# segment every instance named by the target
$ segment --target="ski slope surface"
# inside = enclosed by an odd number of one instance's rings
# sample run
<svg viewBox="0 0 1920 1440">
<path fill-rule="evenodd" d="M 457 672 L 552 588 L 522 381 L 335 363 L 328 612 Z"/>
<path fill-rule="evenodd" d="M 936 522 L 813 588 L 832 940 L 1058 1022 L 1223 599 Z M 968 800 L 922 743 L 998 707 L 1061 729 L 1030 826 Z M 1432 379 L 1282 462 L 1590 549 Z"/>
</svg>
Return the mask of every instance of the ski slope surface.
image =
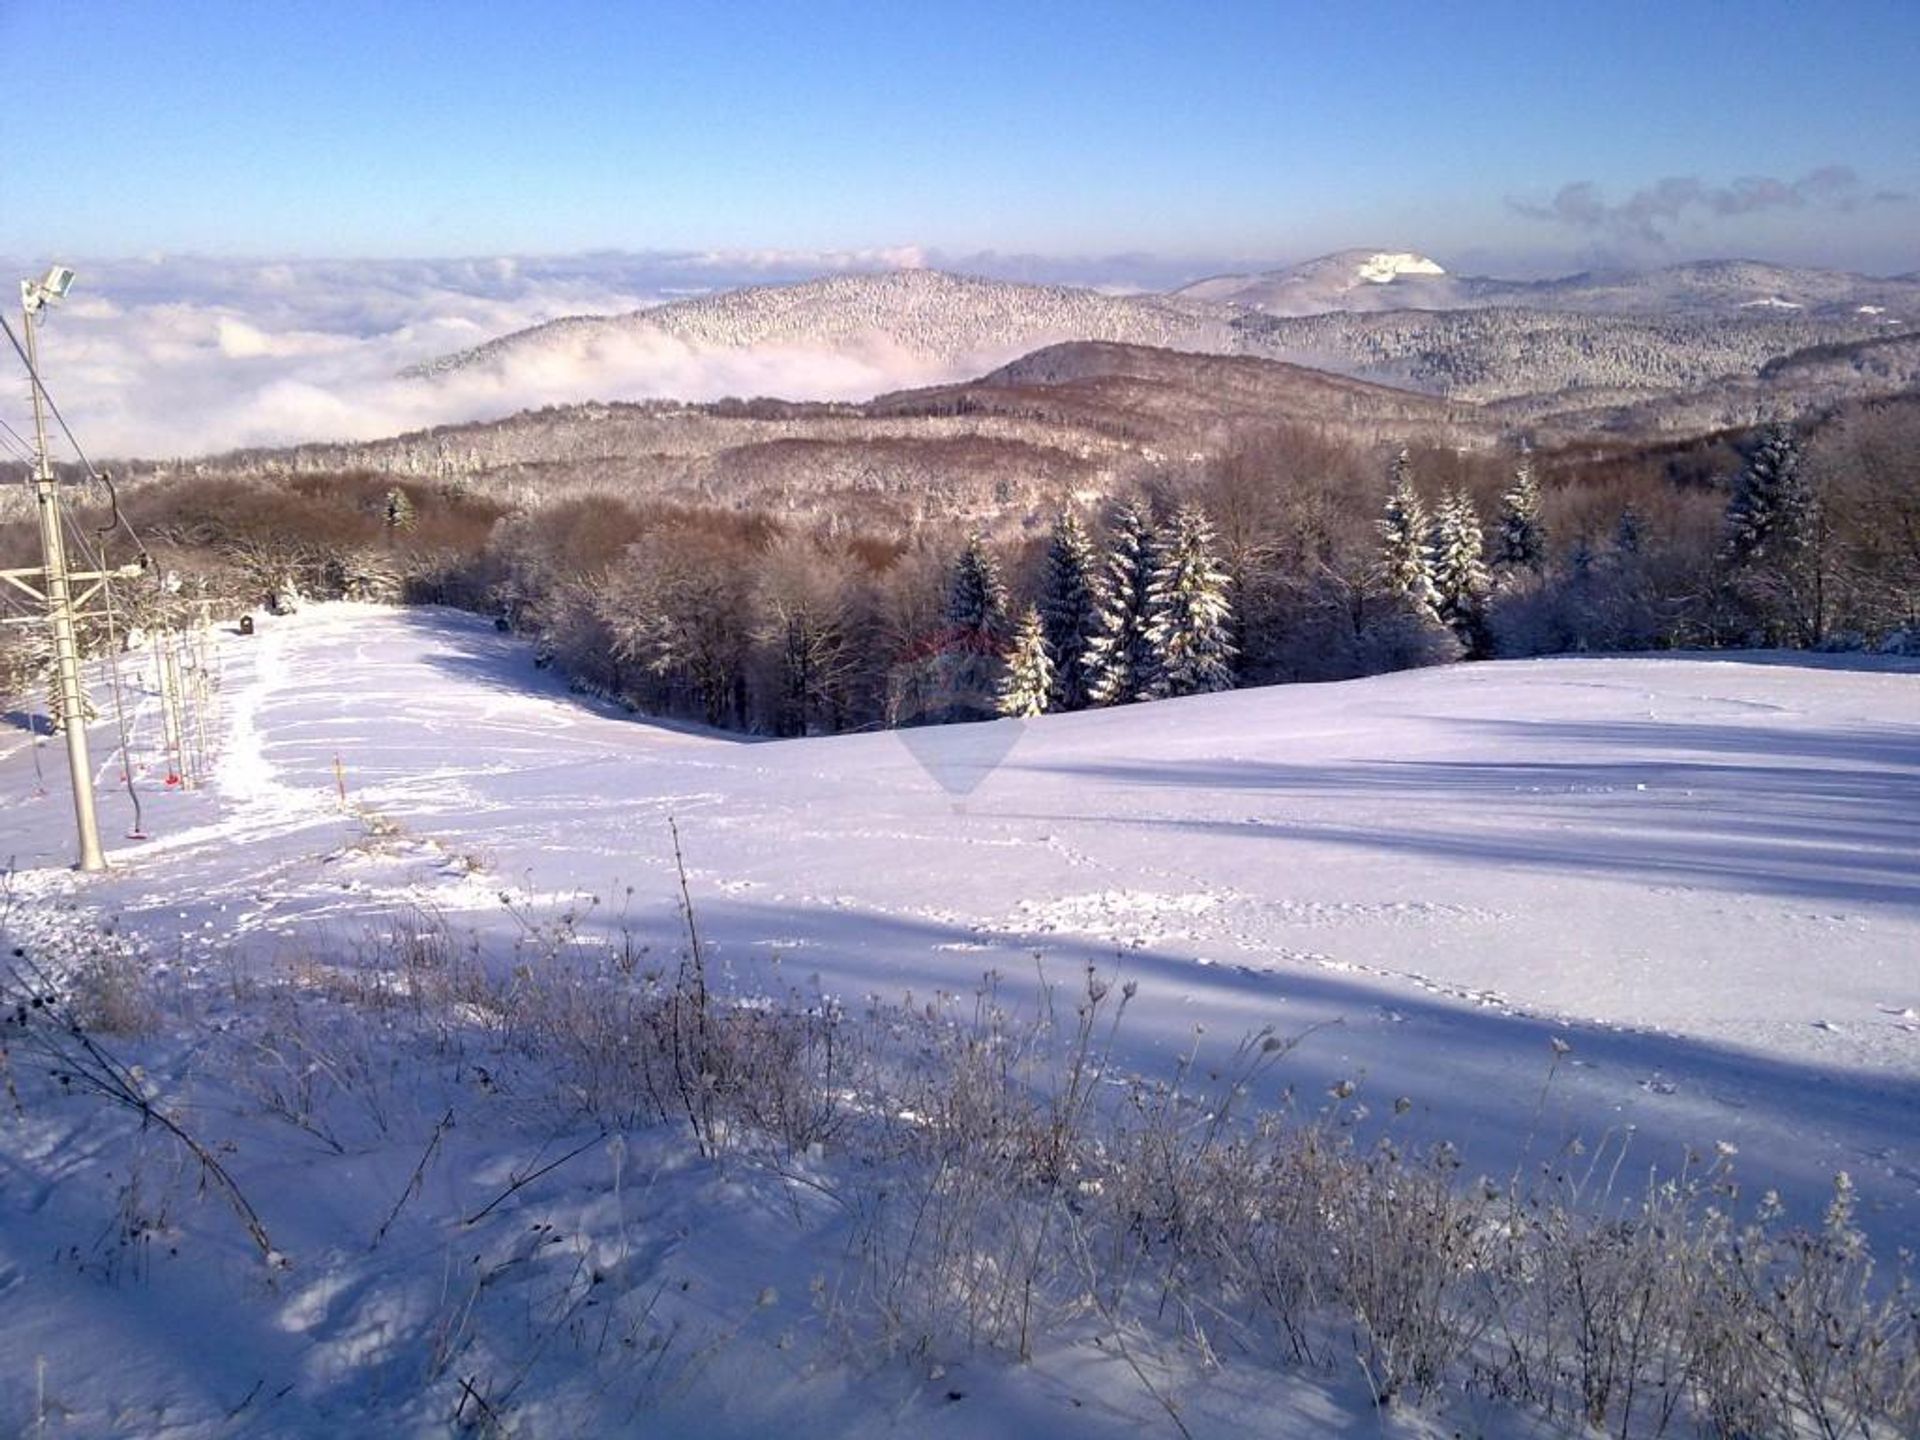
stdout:
<svg viewBox="0 0 1920 1440">
<path fill-rule="evenodd" d="M 459 613 L 327 605 L 220 638 L 210 775 L 190 794 L 157 785 L 153 699 L 142 696 L 133 749 L 148 839 L 134 841 L 110 725 L 94 730 L 111 872 L 74 874 L 62 752 L 9 731 L 0 760 L 0 855 L 11 856 L 10 924 L 34 936 L 101 925 L 178 975 L 268 968 L 384 933 L 397 915 L 432 913 L 491 956 L 533 927 L 555 923 L 672 953 L 683 933 L 672 820 L 701 933 L 730 985 L 748 994 L 813 983 L 848 999 L 968 992 L 991 970 L 1016 999 L 1046 982 L 1073 986 L 1087 963 L 1139 985 L 1118 1045 L 1126 1066 L 1160 1073 L 1196 1044 L 1224 1052 L 1262 1026 L 1306 1037 L 1271 1083 L 1312 1094 L 1349 1080 L 1381 1108 L 1406 1096 L 1418 1135 L 1459 1145 L 1474 1169 L 1500 1174 L 1584 1136 L 1641 1174 L 1730 1146 L 1744 1181 L 1815 1217 L 1837 1171 L 1851 1174 L 1876 1246 L 1920 1240 L 1920 674 L 1896 665 L 1776 656 L 1577 658 L 1457 666 L 1338 684 L 1284 687 L 1028 721 L 770 743 L 657 725 L 568 694 L 519 641 Z M 104 1324 L 102 1305 L 33 1286 L 35 1252 L 0 1231 L 0 1425 L 30 1411 L 31 1367 L 59 1324 Z M 933 1433 L 993 1433 L 1015 1410 L 984 1411 L 974 1431 L 936 1408 Z M 293 1213 L 313 1200 L 261 1180 L 261 1192 Z M 242 1349 L 262 1373 L 290 1360 Z M 247 1389 L 231 1358 L 204 1362 Z M 378 1184 L 403 1191 L 406 1164 Z"/>
</svg>

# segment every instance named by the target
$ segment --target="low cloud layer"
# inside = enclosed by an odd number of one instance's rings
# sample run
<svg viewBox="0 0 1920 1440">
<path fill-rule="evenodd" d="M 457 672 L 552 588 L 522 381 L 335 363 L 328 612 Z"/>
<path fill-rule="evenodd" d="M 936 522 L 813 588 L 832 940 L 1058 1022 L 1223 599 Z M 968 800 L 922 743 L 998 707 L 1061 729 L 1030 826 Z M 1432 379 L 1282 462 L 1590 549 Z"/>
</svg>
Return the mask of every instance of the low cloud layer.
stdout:
<svg viewBox="0 0 1920 1440">
<path fill-rule="evenodd" d="M 1177 284 L 1203 267 L 1144 257 L 1049 261 L 1019 256 L 946 256 L 909 247 L 852 251 L 663 252 L 425 261 L 238 261 L 192 256 L 74 262 L 80 277 L 67 302 L 47 312 L 40 351 L 45 382 L 93 457 L 182 457 L 241 447 L 383 437 L 412 429 L 504 415 L 532 406 L 581 400 L 774 394 L 796 398 L 846 399 L 945 378 L 917 359 L 877 348 L 860 353 L 700 352 L 663 338 L 614 343 L 587 354 L 440 378 L 431 384 L 398 378 L 408 366 L 564 315 L 615 314 L 732 286 L 927 265 L 1123 290 Z M 0 402 L 0 418 L 25 433 L 28 400 L 23 384 Z M 36 274 L 46 263 L 14 260 L 10 274 Z"/>
<path fill-rule="evenodd" d="M 1675 226 L 1692 219 L 1743 217 L 1769 211 L 1810 211 L 1846 213 L 1873 206 L 1906 202 L 1909 196 L 1870 187 L 1849 167 L 1831 164 L 1791 181 L 1763 176 L 1742 177 L 1724 185 L 1711 185 L 1696 177 L 1667 177 L 1617 203 L 1609 203 L 1600 187 L 1588 180 L 1565 184 L 1547 204 L 1510 200 L 1510 208 L 1526 218 L 1554 222 L 1594 235 L 1654 247 L 1666 244 Z"/>
</svg>

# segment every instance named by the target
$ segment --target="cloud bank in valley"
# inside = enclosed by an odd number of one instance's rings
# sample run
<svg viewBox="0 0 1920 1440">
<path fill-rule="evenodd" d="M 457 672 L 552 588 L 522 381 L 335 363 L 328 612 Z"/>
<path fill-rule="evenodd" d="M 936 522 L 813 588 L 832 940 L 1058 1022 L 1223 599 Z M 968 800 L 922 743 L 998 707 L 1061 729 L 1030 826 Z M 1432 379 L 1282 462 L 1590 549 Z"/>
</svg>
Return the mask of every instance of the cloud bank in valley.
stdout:
<svg viewBox="0 0 1920 1440">
<path fill-rule="evenodd" d="M 876 345 L 849 353 L 772 349 L 743 352 L 700 351 L 658 336 L 603 343 L 591 351 L 419 381 L 400 377 L 406 367 L 562 316 L 618 314 L 692 295 L 747 284 L 791 282 L 830 273 L 936 266 L 1126 290 L 1173 285 L 1205 265 L 1136 256 L 1050 261 L 1024 256 L 949 256 L 905 247 L 851 251 L 664 252 L 427 261 L 238 261 L 188 255 L 75 263 L 81 277 L 67 302 L 47 313 L 40 356 L 47 385 L 93 457 L 169 458 L 314 440 L 366 439 L 584 399 L 715 398 L 730 395 L 849 400 L 949 377 L 920 360 Z M 0 418 L 24 431 L 28 397 L 23 383 L 14 398 L 0 400 Z M 15 274 L 38 273 L 45 261 L 15 261 Z"/>
</svg>

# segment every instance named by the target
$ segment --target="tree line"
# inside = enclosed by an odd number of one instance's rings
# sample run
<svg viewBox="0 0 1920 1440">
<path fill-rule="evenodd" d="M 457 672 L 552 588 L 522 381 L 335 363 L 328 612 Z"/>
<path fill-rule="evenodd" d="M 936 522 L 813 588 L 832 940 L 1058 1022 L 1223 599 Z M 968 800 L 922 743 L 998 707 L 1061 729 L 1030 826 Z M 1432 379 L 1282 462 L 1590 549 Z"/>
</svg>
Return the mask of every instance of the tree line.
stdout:
<svg viewBox="0 0 1920 1440">
<path fill-rule="evenodd" d="M 511 509 L 462 487 L 363 474 L 170 481 L 125 498 L 125 512 L 164 569 L 192 576 L 187 592 L 227 611 L 306 597 L 449 604 L 494 616 L 579 687 L 645 713 L 782 736 L 1083 709 L 1287 681 L 1337 679 L 1459 659 L 1605 650 L 1758 645 L 1920 649 L 1920 403 L 1866 407 L 1804 434 L 1785 424 L 1678 448 L 1487 457 L 1433 448 L 1381 456 L 1316 435 L 1276 429 L 1108 502 L 971 532 L 856 527 L 764 512 L 647 502 L 612 492 Z M 14 627 L 8 653 L 14 693 L 30 699 L 40 657 Z M 159 589 L 127 597 L 120 623 L 169 623 Z M 31 528 L 0 527 L 6 564 L 31 564 Z"/>
</svg>

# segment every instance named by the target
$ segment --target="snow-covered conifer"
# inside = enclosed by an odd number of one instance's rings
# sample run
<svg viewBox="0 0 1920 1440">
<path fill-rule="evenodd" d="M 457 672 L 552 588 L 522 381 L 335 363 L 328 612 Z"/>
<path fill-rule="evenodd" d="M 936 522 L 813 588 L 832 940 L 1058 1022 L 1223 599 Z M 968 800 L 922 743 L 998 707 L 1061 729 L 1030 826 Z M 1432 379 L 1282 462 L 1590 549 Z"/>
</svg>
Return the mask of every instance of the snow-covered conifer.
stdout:
<svg viewBox="0 0 1920 1440">
<path fill-rule="evenodd" d="M 1484 542 L 1481 526 L 1470 496 L 1463 490 L 1452 491 L 1443 499 L 1436 512 L 1432 531 L 1433 585 L 1437 598 L 1436 611 L 1471 653 L 1484 654 L 1487 648 L 1485 618 L 1490 578 L 1482 557 Z"/>
<path fill-rule="evenodd" d="M 1150 520 L 1136 505 L 1124 503 L 1114 514 L 1100 589 L 1098 624 L 1083 659 L 1089 698 L 1096 705 L 1128 704 L 1149 694 L 1157 678 L 1157 655 L 1146 633 L 1151 580 L 1158 563 L 1156 538 Z"/>
<path fill-rule="evenodd" d="M 1236 650 L 1230 638 L 1231 607 L 1227 592 L 1229 578 L 1212 553 L 1213 533 L 1205 514 L 1188 506 L 1175 514 L 1149 585 L 1146 636 L 1157 658 L 1157 673 L 1143 693 L 1151 699 L 1231 689 L 1234 684 L 1231 662 Z"/>
<path fill-rule="evenodd" d="M 1049 655 L 1041 614 L 1036 606 L 1028 606 L 1016 628 L 1008 658 L 1006 671 L 998 690 L 999 711 L 1003 716 L 1032 717 L 1045 713 L 1051 706 L 1055 667 Z"/>
<path fill-rule="evenodd" d="M 949 591 L 947 622 L 957 631 L 971 632 L 990 644 L 997 643 L 1004 635 L 1006 620 L 1006 591 L 996 563 L 985 547 L 982 537 L 973 535 L 956 563 Z"/>
<path fill-rule="evenodd" d="M 1411 463 L 1404 447 L 1392 462 L 1392 484 L 1382 520 L 1377 524 L 1382 537 L 1382 577 L 1387 590 L 1410 606 L 1415 613 L 1436 618 L 1438 597 L 1434 582 L 1427 513 L 1412 482 Z"/>
<path fill-rule="evenodd" d="M 1060 710 L 1079 710 L 1089 703 L 1086 655 L 1099 626 L 1099 607 L 1093 547 L 1081 523 L 1069 512 L 1063 512 L 1055 525 L 1047 552 L 1039 606 L 1046 642 L 1053 660 L 1052 691 L 1049 708 Z"/>
<path fill-rule="evenodd" d="M 1494 564 L 1500 571 L 1525 570 L 1538 574 L 1545 569 L 1547 537 L 1540 515 L 1540 493 L 1530 457 L 1523 455 L 1515 470 L 1512 483 L 1502 497 L 1498 519 Z"/>
<path fill-rule="evenodd" d="M 1776 422 L 1767 426 L 1736 479 L 1726 513 L 1724 557 L 1738 567 L 1766 561 L 1791 562 L 1805 549 L 1813 535 L 1814 495 L 1805 475 L 1799 439 L 1790 424 Z"/>
<path fill-rule="evenodd" d="M 1736 479 L 1726 513 L 1722 557 L 1730 567 L 1731 591 L 1747 613 L 1750 638 L 1768 643 L 1818 644 L 1825 637 L 1830 619 L 1830 579 L 1827 526 L 1798 437 L 1791 425 L 1778 421 L 1767 426 Z"/>
<path fill-rule="evenodd" d="M 1006 636 L 1006 591 L 997 566 L 979 535 L 971 537 L 955 566 L 949 590 L 946 618 L 948 627 L 941 650 L 943 702 L 941 708 L 948 719 L 978 719 L 995 714 L 1002 662 L 1000 657 Z"/>
</svg>

